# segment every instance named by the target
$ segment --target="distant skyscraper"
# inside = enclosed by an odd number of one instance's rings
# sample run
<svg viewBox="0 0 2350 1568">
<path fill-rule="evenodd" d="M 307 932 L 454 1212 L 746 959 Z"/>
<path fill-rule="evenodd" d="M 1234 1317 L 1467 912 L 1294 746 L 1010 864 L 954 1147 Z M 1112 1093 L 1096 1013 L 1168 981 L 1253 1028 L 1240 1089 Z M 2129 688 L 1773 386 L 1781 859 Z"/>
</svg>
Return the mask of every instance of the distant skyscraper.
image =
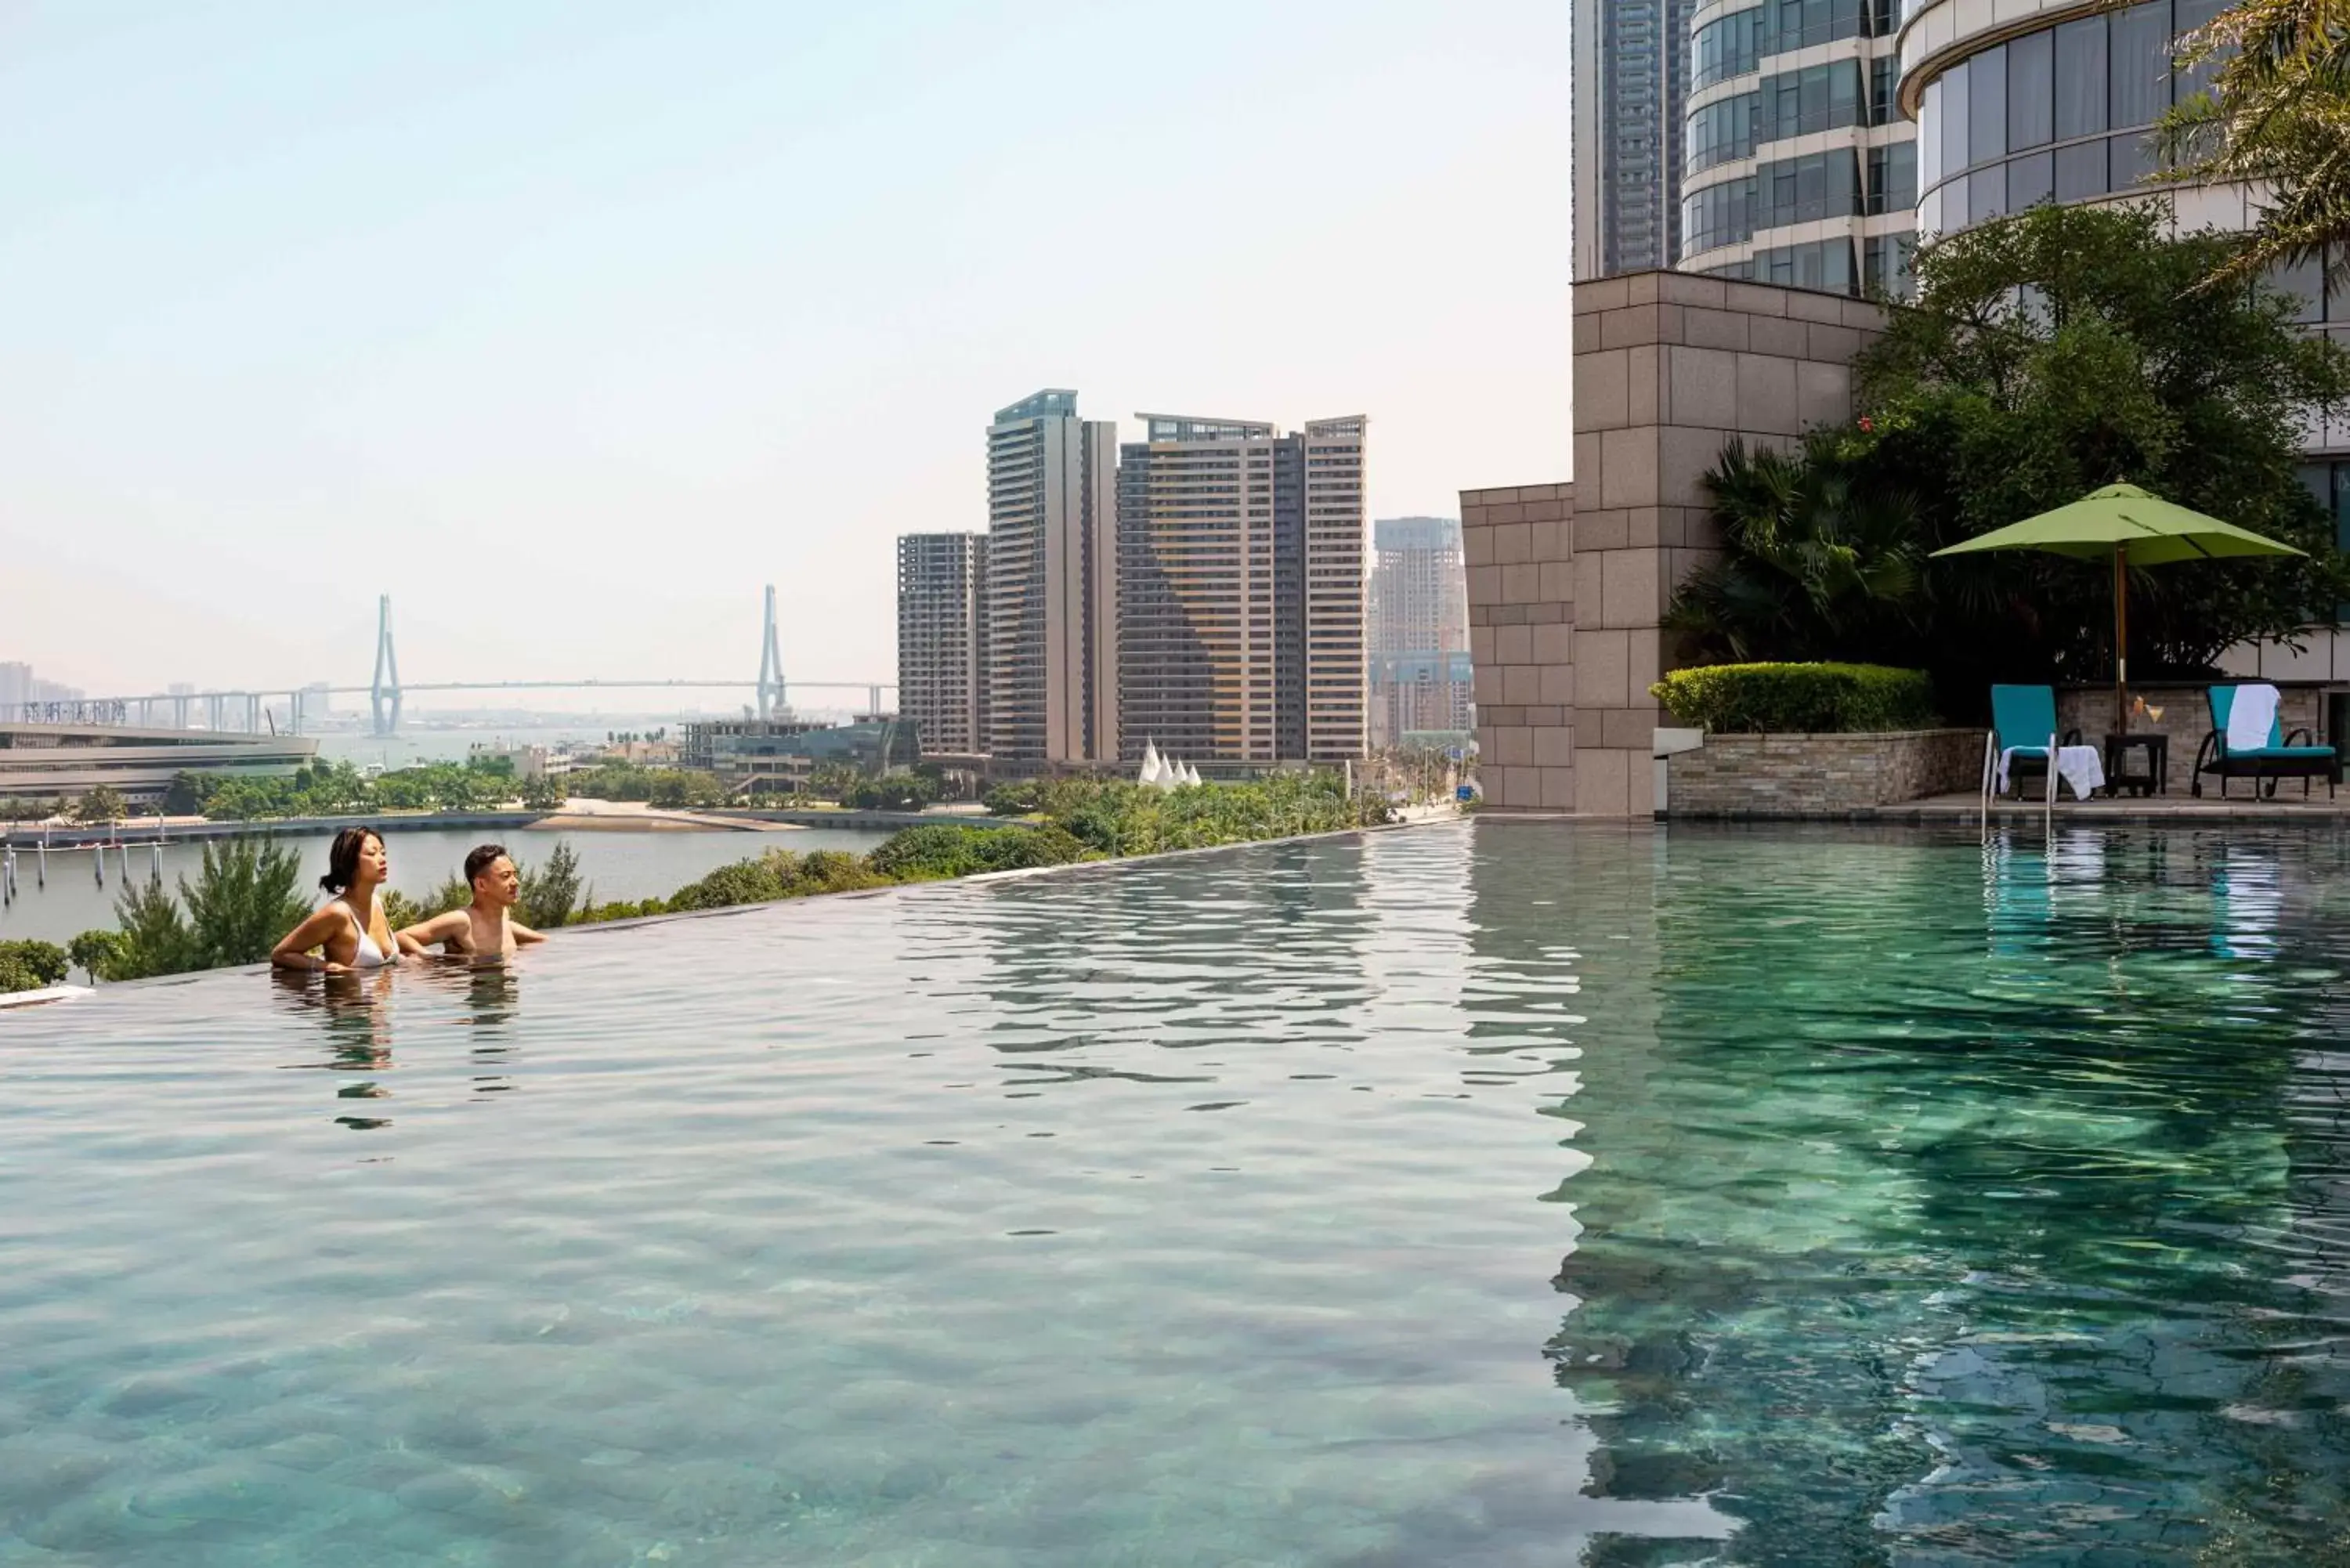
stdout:
<svg viewBox="0 0 2350 1568">
<path fill-rule="evenodd" d="M 31 691 L 33 680 L 31 665 L 22 662 L 0 662 L 0 720 L 17 718 L 23 706 L 32 701 Z"/>
<path fill-rule="evenodd" d="M 1363 420 L 1310 421 L 1303 434 L 1282 435 L 1269 423 L 1145 414 L 1146 441 L 1122 446 L 1118 479 L 1121 750 L 1129 759 L 1149 743 L 1186 760 L 1258 762 L 1351 759 L 1363 752 Z"/>
<path fill-rule="evenodd" d="M 898 540 L 898 602 L 899 712 L 916 722 L 922 751 L 932 754 L 964 755 L 982 753 L 985 703 L 984 566 L 987 536 L 968 532 L 907 535 Z"/>
<path fill-rule="evenodd" d="M 1411 731 L 1462 731 L 1471 727 L 1466 584 L 1460 523 L 1446 517 L 1382 519 L 1374 524 L 1375 557 L 1369 589 L 1369 732 L 1374 747 L 1393 745 Z"/>
<path fill-rule="evenodd" d="M 1118 749 L 1118 612 L 1115 531 L 1116 424 L 1078 419 L 1074 390 L 1047 389 L 998 411 L 988 433 L 989 524 L 985 576 L 987 698 L 984 748 L 999 758 L 1042 761 L 1112 759 Z"/>
<path fill-rule="evenodd" d="M 1624 272 L 1672 266 L 1680 252 L 1680 198 L 1685 151 L 1684 112 L 1690 88 L 1690 23 L 1699 7 L 1696 0 L 1573 0 L 1575 276 L 1586 279 Z M 1751 20 L 1755 10 L 1737 14 Z"/>
<path fill-rule="evenodd" d="M 1370 581 L 1368 627 L 1370 650 L 1374 655 L 1439 651 L 1462 651 L 1468 649 L 1466 583 L 1460 522 L 1448 517 L 1408 517 L 1378 520 L 1372 525 L 1375 557 Z"/>
</svg>

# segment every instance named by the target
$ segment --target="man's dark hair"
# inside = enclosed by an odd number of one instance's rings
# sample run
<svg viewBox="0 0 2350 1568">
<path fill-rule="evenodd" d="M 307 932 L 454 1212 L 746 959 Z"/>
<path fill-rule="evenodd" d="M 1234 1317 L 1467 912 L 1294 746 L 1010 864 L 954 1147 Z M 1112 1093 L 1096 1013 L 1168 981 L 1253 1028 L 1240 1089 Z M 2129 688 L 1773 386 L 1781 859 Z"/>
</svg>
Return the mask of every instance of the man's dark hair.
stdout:
<svg viewBox="0 0 2350 1568">
<path fill-rule="evenodd" d="M 477 846 L 468 854 L 463 862 L 463 872 L 468 884 L 487 871 L 498 858 L 507 855 L 505 847 L 500 844 L 489 843 Z"/>
</svg>

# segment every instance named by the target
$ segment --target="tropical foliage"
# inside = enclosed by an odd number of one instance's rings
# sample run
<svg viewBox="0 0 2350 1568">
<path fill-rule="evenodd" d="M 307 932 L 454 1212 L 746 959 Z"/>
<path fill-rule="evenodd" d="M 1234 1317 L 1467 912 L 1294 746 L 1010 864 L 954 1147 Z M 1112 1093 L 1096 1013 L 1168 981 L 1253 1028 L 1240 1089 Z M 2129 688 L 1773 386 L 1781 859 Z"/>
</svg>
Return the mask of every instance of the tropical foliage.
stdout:
<svg viewBox="0 0 2350 1568">
<path fill-rule="evenodd" d="M 1932 723 L 1935 715 L 1930 680 L 1923 671 L 1858 664 L 1819 662 L 1700 666 L 1671 672 L 1649 690 L 1679 722 L 1715 732 L 1844 732 L 1910 729 Z"/>
<path fill-rule="evenodd" d="M 2161 126 L 2168 182 L 2202 184 L 2239 182 L 2253 186 L 2261 217 L 2255 231 L 2213 274 L 2216 283 L 2241 283 L 2283 263 L 2322 261 L 2330 254 L 2339 278 L 2350 283 L 2350 0 L 2241 0 L 2182 40 L 2178 67 L 2209 75 L 2210 86 L 2173 109 Z"/>
<path fill-rule="evenodd" d="M 842 851 L 818 851 L 805 855 L 771 849 L 759 857 L 720 867 L 676 892 L 662 907 L 670 911 L 712 909 L 887 885 L 892 879 L 875 871 L 865 858 Z"/>
<path fill-rule="evenodd" d="M 1917 309 L 1899 311 L 1858 362 L 1860 417 L 1781 460 L 1727 453 L 1711 483 L 1726 557 L 1679 592 L 1669 616 L 1699 659 L 1720 660 L 1851 659 L 1930 670 L 1947 704 L 1999 679 L 2094 680 L 2111 670 L 2110 576 L 2078 563 L 2020 552 L 1929 562 L 1932 551 L 2124 481 L 2307 550 L 2306 560 L 2203 564 L 2135 574 L 2131 585 L 2132 670 L 2145 674 L 2203 671 L 2222 649 L 2251 637 L 2289 639 L 2344 599 L 2350 579 L 2324 514 L 2297 477 L 2300 420 L 2350 395 L 2350 356 L 2293 327 L 2292 302 L 2267 286 L 2198 292 L 2193 286 L 2232 254 L 2224 236 L 2167 237 L 2150 203 L 2116 209 L 2043 208 L 1964 232 L 1919 253 Z"/>
<path fill-rule="evenodd" d="M 607 761 L 567 775 L 564 784 L 567 793 L 575 797 L 622 801 L 640 801 L 666 809 L 721 805 L 725 801 L 725 791 L 717 779 L 708 773 L 671 768 L 650 768 L 619 761 Z"/>
<path fill-rule="evenodd" d="M 253 837 L 206 843 L 195 883 L 181 877 L 177 898 L 158 877 L 125 889 L 117 901 L 118 933 L 91 932 L 76 939 L 73 955 L 99 979 L 122 981 L 265 960 L 279 938 L 307 916 L 310 907 L 299 892 L 299 861 L 294 851 Z"/>
<path fill-rule="evenodd" d="M 1094 857 L 1066 828 L 1050 824 L 1038 827 L 997 827 L 941 823 L 910 828 L 895 835 L 868 857 L 873 870 L 889 881 L 905 882 L 950 878 L 982 873 L 1066 865 Z"/>
<path fill-rule="evenodd" d="M 85 931 L 73 938 L 67 949 L 70 963 L 82 969 L 89 980 L 96 982 L 119 958 L 124 945 L 121 933 L 114 930 L 93 929 Z"/>
<path fill-rule="evenodd" d="M 1743 660 L 1765 657 L 1792 660 L 1898 657 L 1910 651 L 1917 640 L 1924 536 L 1918 504 L 1908 493 L 1870 482 L 1841 457 L 1845 438 L 1832 432 L 1814 436 L 1795 454 L 1732 443 L 1705 481 L 1726 548 L 1722 558 L 1688 576 L 1666 618 L 1667 628 L 1687 633 L 1704 657 Z"/>
<path fill-rule="evenodd" d="M 61 982 L 69 971 L 68 951 L 41 940 L 0 941 L 0 993 L 42 989 Z"/>
<path fill-rule="evenodd" d="M 868 810 L 897 811 L 919 810 L 939 800 L 944 793 L 942 778 L 935 769 L 918 769 L 860 778 L 831 797 L 847 808 Z"/>
<path fill-rule="evenodd" d="M 99 786 L 87 793 L 75 802 L 71 814 L 74 821 L 85 825 L 104 825 L 120 821 L 131 814 L 126 798 L 118 791 L 109 786 Z"/>
<path fill-rule="evenodd" d="M 177 814 L 201 814 L 215 820 L 256 821 L 297 816 L 364 814 L 374 811 L 488 810 L 511 803 L 525 791 L 513 777 L 511 763 L 505 758 L 473 758 L 463 763 L 439 761 L 367 778 L 347 763 L 317 763 L 284 778 L 248 778 L 182 774 L 176 776 L 166 797 L 166 808 Z"/>
</svg>

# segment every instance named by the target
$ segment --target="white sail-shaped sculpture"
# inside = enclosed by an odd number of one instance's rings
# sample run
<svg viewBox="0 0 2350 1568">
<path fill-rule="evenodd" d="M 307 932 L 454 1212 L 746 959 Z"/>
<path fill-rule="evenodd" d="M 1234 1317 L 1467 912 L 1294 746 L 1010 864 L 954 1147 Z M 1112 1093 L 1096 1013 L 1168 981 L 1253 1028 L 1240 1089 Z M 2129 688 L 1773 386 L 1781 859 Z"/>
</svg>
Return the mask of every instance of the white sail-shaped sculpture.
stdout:
<svg viewBox="0 0 2350 1568">
<path fill-rule="evenodd" d="M 1164 763 L 1155 783 L 1156 787 L 1165 791 L 1170 791 L 1180 786 L 1181 775 L 1180 761 L 1170 758 Z"/>
<path fill-rule="evenodd" d="M 1164 765 L 1153 742 L 1146 740 L 1146 747 L 1137 781 L 1139 785 L 1153 786 L 1159 783 L 1164 770 Z"/>
<path fill-rule="evenodd" d="M 1187 763 L 1184 766 L 1182 783 L 1188 786 L 1200 786 L 1203 782 L 1196 767 Z"/>
</svg>

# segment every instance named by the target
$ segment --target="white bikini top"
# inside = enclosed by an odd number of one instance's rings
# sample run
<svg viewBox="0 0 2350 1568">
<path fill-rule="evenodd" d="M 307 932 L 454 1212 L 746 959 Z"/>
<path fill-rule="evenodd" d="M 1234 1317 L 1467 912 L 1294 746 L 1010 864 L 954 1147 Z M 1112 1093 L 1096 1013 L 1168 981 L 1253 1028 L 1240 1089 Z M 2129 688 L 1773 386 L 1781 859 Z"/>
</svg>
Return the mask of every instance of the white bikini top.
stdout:
<svg viewBox="0 0 2350 1568">
<path fill-rule="evenodd" d="M 339 898 L 334 900 L 359 929 L 359 942 L 351 967 L 363 968 L 383 967 L 393 961 L 375 943 L 368 927 L 360 923 L 355 912 Z"/>
</svg>

